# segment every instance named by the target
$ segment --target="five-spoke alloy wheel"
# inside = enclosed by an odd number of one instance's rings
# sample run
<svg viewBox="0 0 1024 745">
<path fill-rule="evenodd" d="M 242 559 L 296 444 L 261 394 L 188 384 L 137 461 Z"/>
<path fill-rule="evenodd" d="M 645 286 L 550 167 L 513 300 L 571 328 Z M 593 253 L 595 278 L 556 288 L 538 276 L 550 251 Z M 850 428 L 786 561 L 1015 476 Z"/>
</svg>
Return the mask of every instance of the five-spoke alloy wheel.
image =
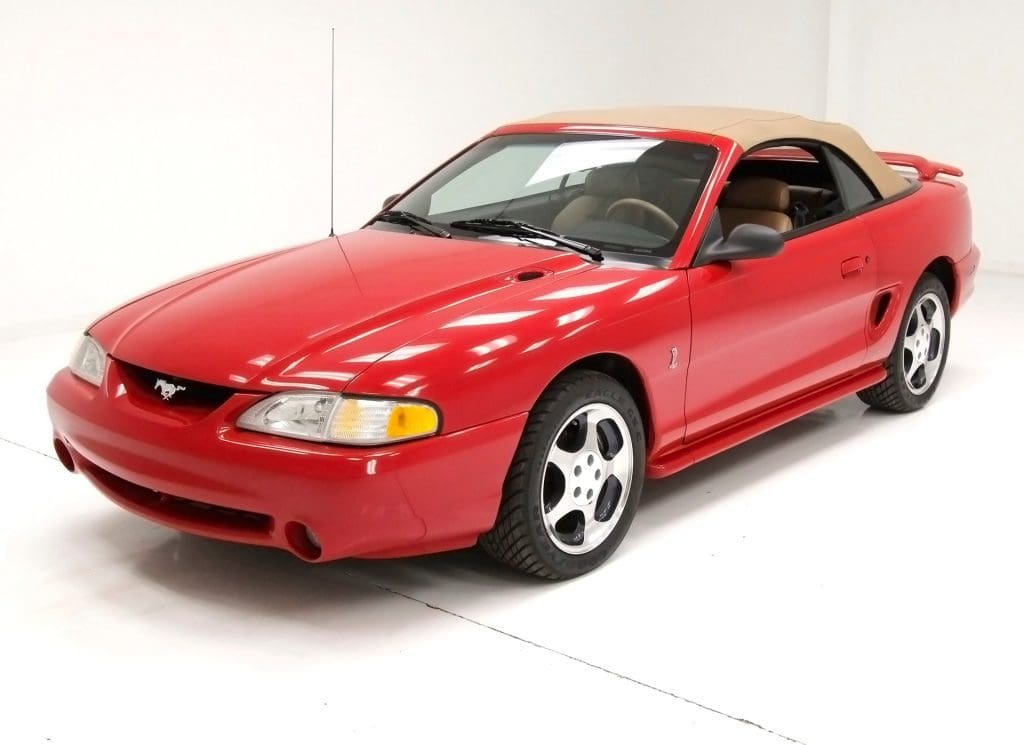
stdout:
<svg viewBox="0 0 1024 745">
<path fill-rule="evenodd" d="M 944 367 L 948 351 L 950 328 L 950 312 L 947 292 L 941 280 L 926 272 L 913 290 L 901 323 L 899 334 L 889 357 L 885 363 L 888 375 L 883 381 L 858 393 L 860 398 L 874 408 L 901 413 L 918 410 L 925 405 L 937 389 Z"/>
<path fill-rule="evenodd" d="M 631 524 L 645 476 L 645 435 L 639 408 L 629 392 L 613 377 L 591 370 L 573 370 L 561 376 L 548 387 L 531 412 L 504 486 L 502 502 L 494 528 L 479 541 L 489 554 L 513 567 L 549 579 L 564 579 L 584 574 L 605 561 L 616 549 Z"/>
<path fill-rule="evenodd" d="M 941 299 L 933 292 L 928 292 L 919 298 L 911 311 L 903 336 L 903 369 L 908 388 L 916 395 L 924 394 L 936 379 L 943 360 L 946 335 L 946 315 Z"/>
<path fill-rule="evenodd" d="M 549 449 L 541 488 L 545 528 L 550 539 L 562 550 L 570 554 L 582 554 L 592 550 L 608 537 L 623 514 L 634 468 L 633 448 L 625 421 L 615 409 L 604 403 L 592 403 L 578 409 L 565 422 Z"/>
</svg>

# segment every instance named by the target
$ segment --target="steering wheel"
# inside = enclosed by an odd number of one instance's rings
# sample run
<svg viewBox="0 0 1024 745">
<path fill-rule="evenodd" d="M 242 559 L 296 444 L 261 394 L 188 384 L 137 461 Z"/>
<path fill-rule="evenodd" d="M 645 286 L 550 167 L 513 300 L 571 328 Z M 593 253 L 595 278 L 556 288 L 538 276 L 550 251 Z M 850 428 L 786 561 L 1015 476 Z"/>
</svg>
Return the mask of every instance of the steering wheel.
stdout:
<svg viewBox="0 0 1024 745">
<path fill-rule="evenodd" d="M 605 218 L 610 218 L 614 212 L 622 211 L 628 208 L 638 208 L 653 219 L 659 226 L 667 229 L 669 237 L 677 231 L 679 226 L 677 222 L 663 210 L 657 206 L 647 201 L 635 198 L 622 198 L 611 204 L 605 212 Z"/>
<path fill-rule="evenodd" d="M 815 219 L 822 219 L 836 215 L 843 211 L 843 203 L 841 197 L 837 196 L 825 204 L 819 207 L 814 215 Z"/>
<path fill-rule="evenodd" d="M 794 201 L 791 206 L 792 216 L 792 220 L 794 228 L 800 228 L 805 226 L 811 222 L 812 216 L 810 208 L 803 202 L 799 201 Z"/>
</svg>

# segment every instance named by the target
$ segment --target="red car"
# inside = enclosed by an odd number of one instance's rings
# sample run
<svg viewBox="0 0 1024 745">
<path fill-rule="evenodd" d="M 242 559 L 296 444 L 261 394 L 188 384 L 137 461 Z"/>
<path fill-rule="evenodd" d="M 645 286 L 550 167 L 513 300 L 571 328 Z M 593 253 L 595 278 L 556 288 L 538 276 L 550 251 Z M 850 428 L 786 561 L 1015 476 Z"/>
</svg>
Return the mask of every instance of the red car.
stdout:
<svg viewBox="0 0 1024 745">
<path fill-rule="evenodd" d="M 875 408 L 905 413 L 923 407 L 937 390 L 949 347 L 950 319 L 971 294 L 980 253 L 972 243 L 970 206 L 957 169 L 916 156 L 873 152 L 851 128 L 785 114 L 731 109 L 669 107 L 558 113 L 502 127 L 466 149 L 398 197 L 360 230 L 211 270 L 139 297 L 96 321 L 47 390 L 57 453 L 67 469 L 80 471 L 114 502 L 144 517 L 190 533 L 286 549 L 308 561 L 413 555 L 474 545 L 517 568 L 552 580 L 577 576 L 603 563 L 621 542 L 635 514 L 645 478 L 661 478 L 852 392 Z"/>
</svg>

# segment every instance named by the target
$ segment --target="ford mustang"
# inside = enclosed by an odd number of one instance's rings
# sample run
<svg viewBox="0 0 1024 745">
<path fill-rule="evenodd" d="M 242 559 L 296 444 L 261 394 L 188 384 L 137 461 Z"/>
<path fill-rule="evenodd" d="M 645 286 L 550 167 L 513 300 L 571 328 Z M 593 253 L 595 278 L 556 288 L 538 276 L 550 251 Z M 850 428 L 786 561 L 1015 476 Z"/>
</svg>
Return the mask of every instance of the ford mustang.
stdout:
<svg viewBox="0 0 1024 745">
<path fill-rule="evenodd" d="M 308 561 L 414 555 L 475 545 L 517 569 L 552 580 L 575 577 L 603 563 L 624 539 L 647 479 L 660 478 L 854 392 L 872 408 L 908 413 L 924 406 L 938 388 L 949 349 L 951 318 L 972 293 L 980 253 L 972 242 L 970 207 L 959 169 L 914 155 L 874 152 L 850 127 L 772 112 L 702 107 L 657 107 L 555 113 L 501 127 L 474 143 L 384 206 L 362 229 L 206 271 L 145 295 L 96 320 L 47 389 L 58 459 L 124 508 L 164 525 L 208 537 L 283 548 Z"/>
</svg>

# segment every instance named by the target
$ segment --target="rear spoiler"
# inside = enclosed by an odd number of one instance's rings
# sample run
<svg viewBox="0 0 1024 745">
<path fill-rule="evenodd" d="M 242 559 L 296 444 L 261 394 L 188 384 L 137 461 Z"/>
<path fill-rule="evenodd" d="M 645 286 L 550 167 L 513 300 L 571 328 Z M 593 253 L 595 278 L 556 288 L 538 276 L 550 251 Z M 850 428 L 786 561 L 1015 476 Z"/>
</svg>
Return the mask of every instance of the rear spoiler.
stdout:
<svg viewBox="0 0 1024 745">
<path fill-rule="evenodd" d="M 916 170 L 921 180 L 929 181 L 934 180 L 940 173 L 958 177 L 963 176 L 963 171 L 955 166 L 932 161 L 920 156 L 910 154 L 890 152 L 877 152 L 878 156 L 888 165 L 912 168 Z"/>
</svg>

